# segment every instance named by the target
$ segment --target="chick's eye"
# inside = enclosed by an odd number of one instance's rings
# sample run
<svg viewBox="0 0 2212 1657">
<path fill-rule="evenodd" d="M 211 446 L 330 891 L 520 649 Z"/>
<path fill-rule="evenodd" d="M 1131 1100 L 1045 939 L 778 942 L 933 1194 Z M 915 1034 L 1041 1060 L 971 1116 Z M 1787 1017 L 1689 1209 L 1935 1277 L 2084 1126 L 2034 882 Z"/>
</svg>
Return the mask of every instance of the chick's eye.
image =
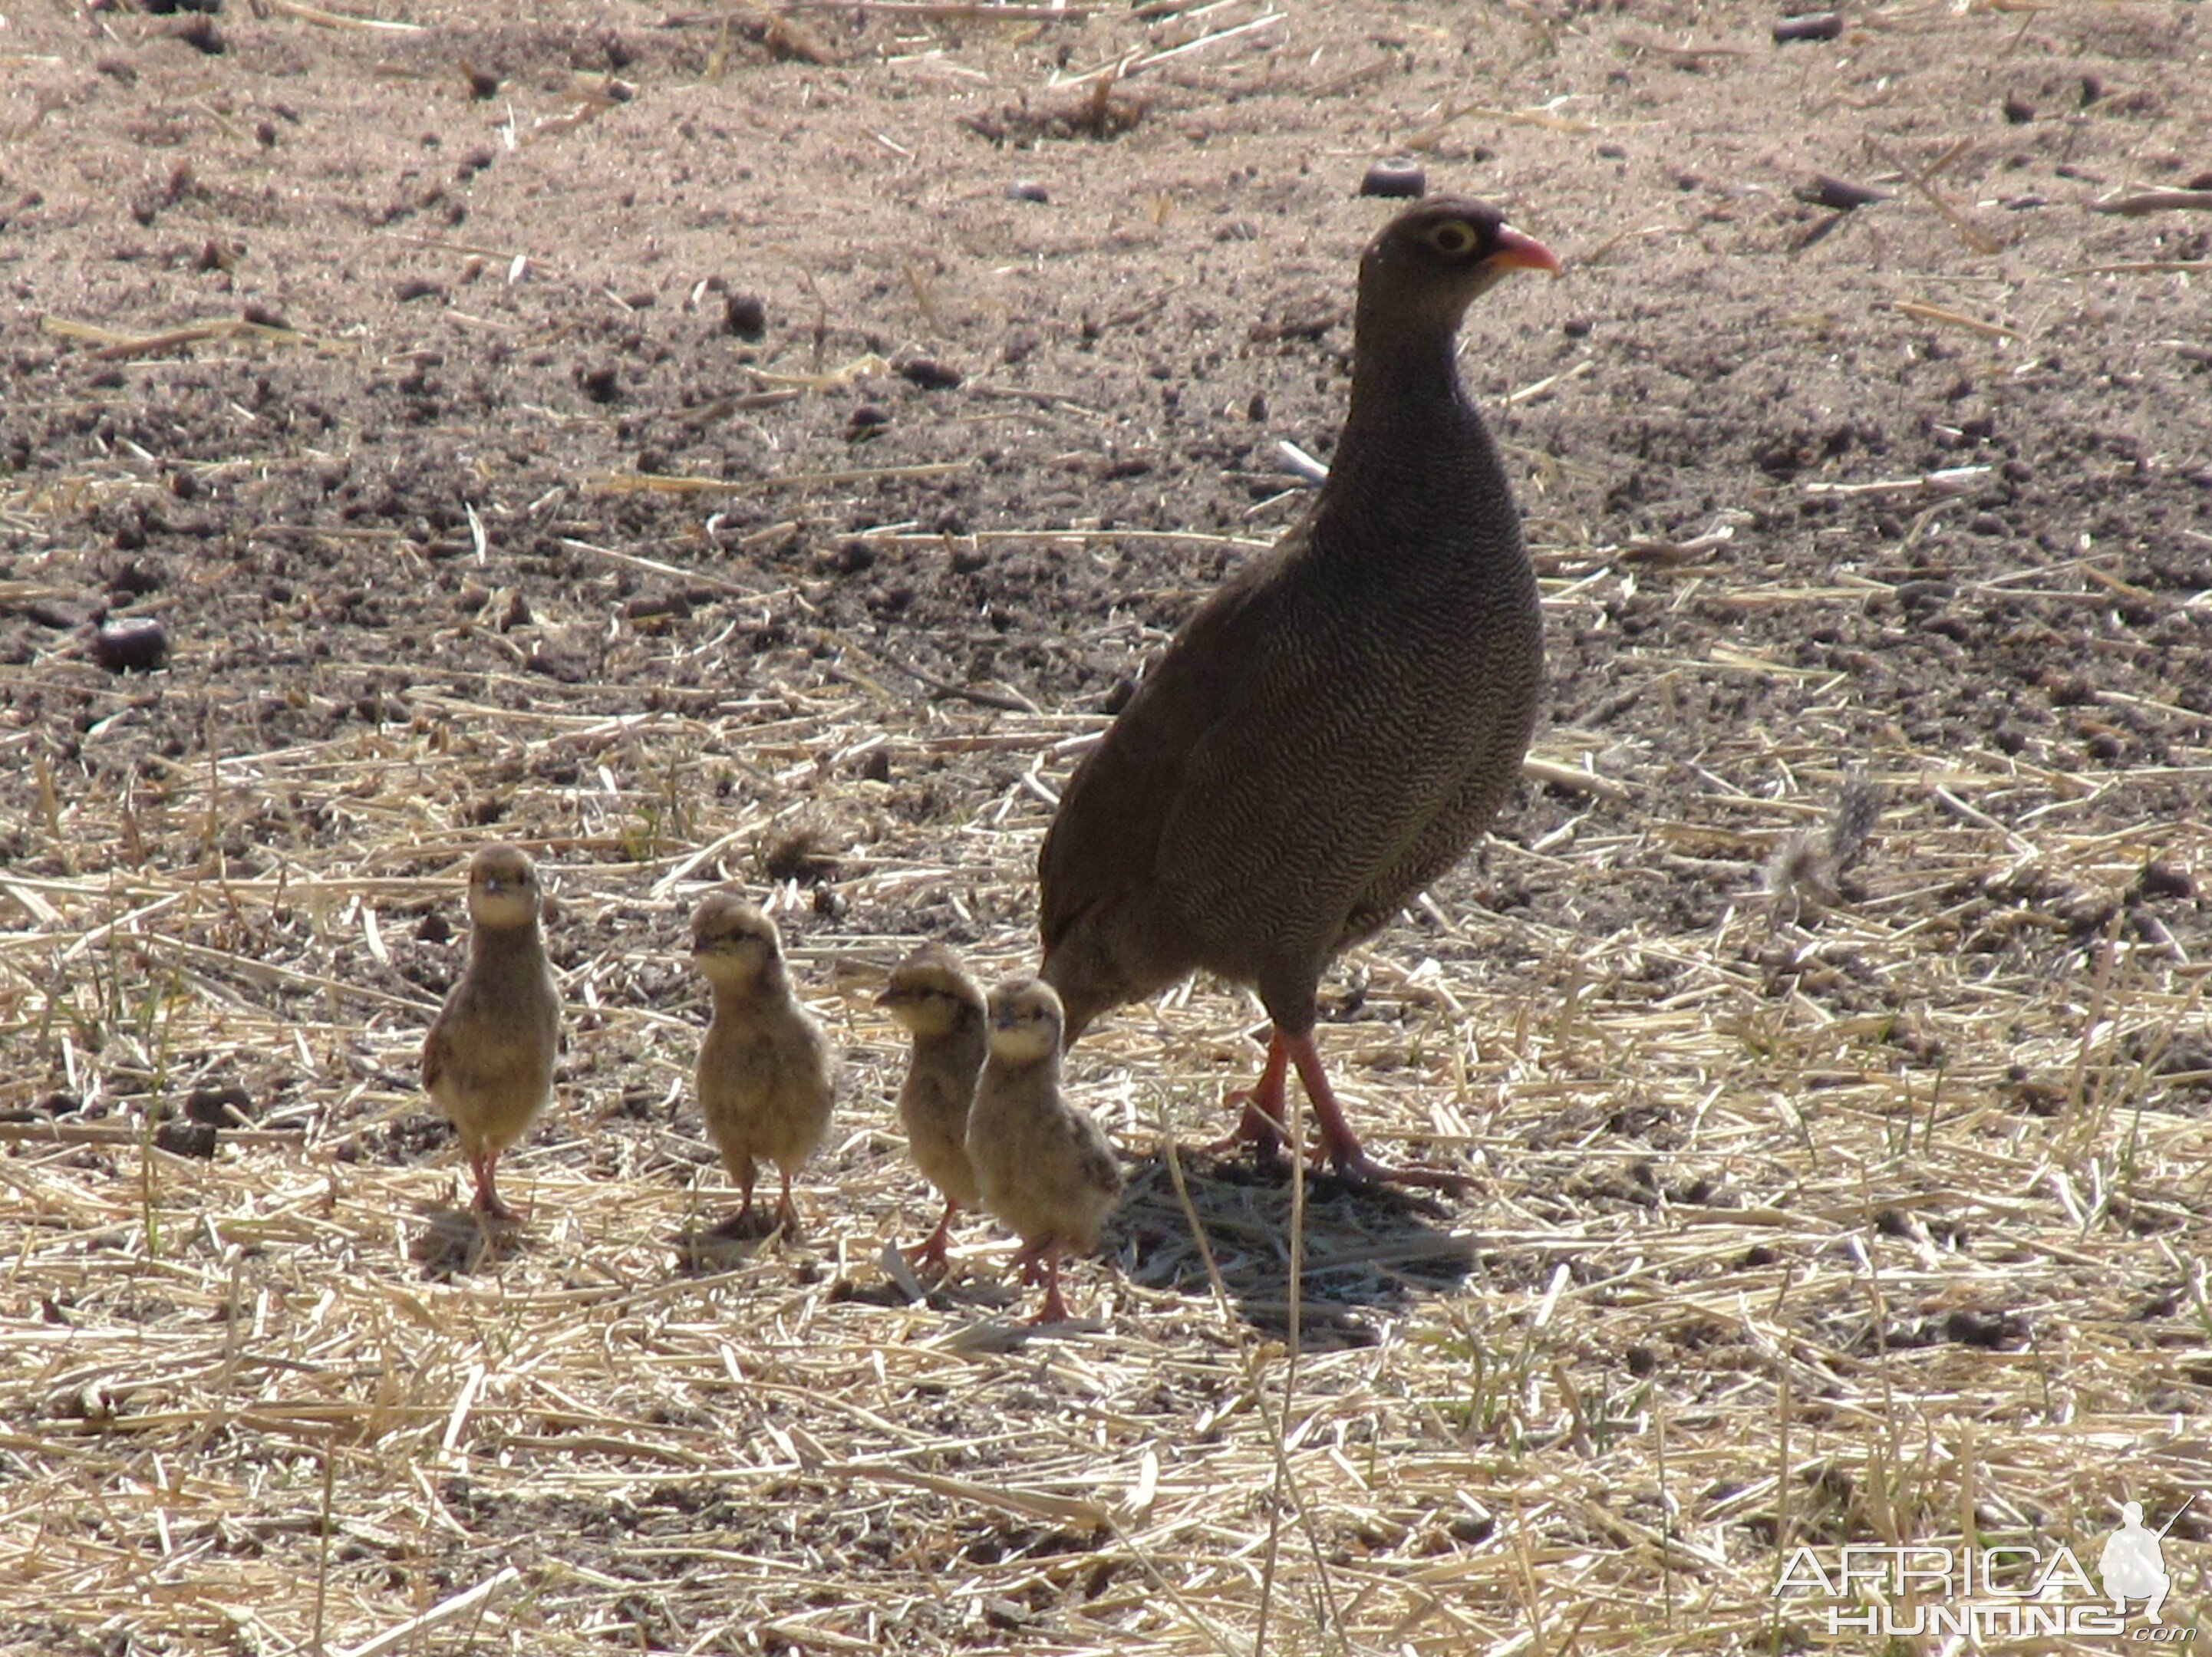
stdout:
<svg viewBox="0 0 2212 1657">
<path fill-rule="evenodd" d="M 1458 257 L 1471 252 L 1476 244 L 1477 237 L 1472 227 L 1462 221 L 1454 220 L 1440 224 L 1431 230 L 1429 236 L 1430 244 L 1437 251 L 1449 256 Z"/>
</svg>

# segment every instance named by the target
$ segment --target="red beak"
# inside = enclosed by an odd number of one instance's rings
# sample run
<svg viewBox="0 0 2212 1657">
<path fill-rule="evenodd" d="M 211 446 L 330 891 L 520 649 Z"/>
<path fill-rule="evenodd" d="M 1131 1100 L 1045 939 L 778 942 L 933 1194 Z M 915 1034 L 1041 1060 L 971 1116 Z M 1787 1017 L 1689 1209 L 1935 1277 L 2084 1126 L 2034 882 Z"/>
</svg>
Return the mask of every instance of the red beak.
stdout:
<svg viewBox="0 0 2212 1657">
<path fill-rule="evenodd" d="M 1558 258 L 1541 243 L 1508 227 L 1501 227 L 1497 233 L 1498 249 L 1486 262 L 1492 264 L 1510 269 L 1524 268 L 1547 271 L 1555 276 L 1561 274 L 1562 267 Z"/>
</svg>

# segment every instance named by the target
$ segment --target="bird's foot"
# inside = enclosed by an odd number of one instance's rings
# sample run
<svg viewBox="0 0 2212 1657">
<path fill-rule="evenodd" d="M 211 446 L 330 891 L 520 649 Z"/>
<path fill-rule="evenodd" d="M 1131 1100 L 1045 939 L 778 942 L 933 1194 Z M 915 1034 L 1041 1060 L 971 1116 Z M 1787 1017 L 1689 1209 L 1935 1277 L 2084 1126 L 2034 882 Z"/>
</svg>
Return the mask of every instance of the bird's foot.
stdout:
<svg viewBox="0 0 2212 1657">
<path fill-rule="evenodd" d="M 1453 1194 L 1463 1193 L 1474 1183 L 1470 1175 L 1425 1165 L 1397 1166 L 1377 1162 L 1355 1144 L 1349 1156 L 1334 1151 L 1328 1153 L 1328 1167 L 1340 1178 L 1352 1185 L 1373 1187 L 1408 1187 L 1437 1190 Z"/>
<path fill-rule="evenodd" d="M 1223 1156 L 1233 1156 L 1249 1149 L 1256 1161 L 1266 1163 L 1280 1157 L 1285 1132 L 1280 1122 L 1267 1114 L 1256 1101 L 1254 1089 L 1244 1089 L 1230 1095 L 1231 1103 L 1242 1103 L 1240 1120 L 1231 1132 L 1200 1147 L 1207 1154 Z"/>
<path fill-rule="evenodd" d="M 1455 1193 L 1465 1191 L 1472 1182 L 1468 1176 L 1449 1170 L 1418 1165 L 1402 1168 L 1383 1164 L 1369 1156 L 1346 1118 L 1324 1071 L 1310 1031 L 1293 1037 L 1282 1036 L 1277 1035 L 1310 1101 L 1322 1152 L 1337 1175 L 1354 1185 L 1425 1187 Z"/>
<path fill-rule="evenodd" d="M 1058 1272 L 1060 1248 L 1056 1243 L 1046 1245 L 1041 1251 L 1042 1263 L 1046 1294 L 1039 1310 L 1030 1321 L 1033 1326 L 1063 1323 L 1070 1320 L 1071 1313 L 1060 1292 Z"/>
<path fill-rule="evenodd" d="M 518 1223 L 524 1216 L 503 1201 L 497 1193 L 489 1159 L 472 1162 L 475 1189 L 471 1206 L 473 1211 L 486 1220 L 502 1223 Z"/>
<path fill-rule="evenodd" d="M 1039 1310 L 1029 1321 L 1034 1326 L 1071 1321 L 1072 1314 L 1056 1281 L 1050 1284 Z"/>
<path fill-rule="evenodd" d="M 765 1236 L 773 1228 L 748 1199 L 736 1213 L 711 1228 L 708 1235 L 727 1241 L 749 1241 Z"/>
<path fill-rule="evenodd" d="M 904 1248 L 901 1252 L 910 1266 L 916 1268 L 933 1267 L 939 1271 L 949 1270 L 949 1238 L 945 1225 L 941 1223 L 925 1241 Z"/>
</svg>

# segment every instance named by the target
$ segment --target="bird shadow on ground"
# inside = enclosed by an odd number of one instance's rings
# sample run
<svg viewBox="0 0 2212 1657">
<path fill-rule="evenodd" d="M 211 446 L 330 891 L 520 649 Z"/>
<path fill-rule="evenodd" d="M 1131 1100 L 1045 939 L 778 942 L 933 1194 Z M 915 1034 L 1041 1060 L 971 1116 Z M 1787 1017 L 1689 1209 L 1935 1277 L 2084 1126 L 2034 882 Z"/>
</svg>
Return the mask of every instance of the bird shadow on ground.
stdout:
<svg viewBox="0 0 2212 1657">
<path fill-rule="evenodd" d="M 471 1274 L 483 1267 L 518 1255 L 524 1248 L 525 1222 L 519 1218 L 496 1218 L 473 1210 L 433 1204 L 423 1210 L 426 1224 L 409 1244 L 410 1256 L 426 1278 L 441 1281 Z"/>
<path fill-rule="evenodd" d="M 1287 1161 L 1268 1165 L 1198 1151 L 1178 1151 L 1189 1205 L 1187 1211 L 1163 1151 L 1124 1164 L 1128 1193 L 1107 1231 L 1106 1248 L 1125 1260 L 1132 1281 L 1209 1299 L 1213 1287 L 1191 1220 L 1199 1221 L 1229 1299 L 1254 1328 L 1280 1338 L 1288 1330 L 1292 1181 Z M 1456 1289 L 1474 1268 L 1471 1246 L 1452 1232 L 1451 1208 L 1428 1193 L 1350 1182 L 1329 1173 L 1310 1172 L 1306 1177 L 1300 1320 L 1302 1344 L 1312 1350 L 1371 1344 L 1379 1338 L 1376 1316 Z"/>
<path fill-rule="evenodd" d="M 788 1230 L 771 1211 L 757 1207 L 740 1215 L 733 1215 L 710 1227 L 688 1227 L 669 1240 L 677 1254 L 678 1269 L 687 1275 L 710 1275 L 734 1268 L 773 1245 L 800 1242 L 804 1235 Z"/>
</svg>

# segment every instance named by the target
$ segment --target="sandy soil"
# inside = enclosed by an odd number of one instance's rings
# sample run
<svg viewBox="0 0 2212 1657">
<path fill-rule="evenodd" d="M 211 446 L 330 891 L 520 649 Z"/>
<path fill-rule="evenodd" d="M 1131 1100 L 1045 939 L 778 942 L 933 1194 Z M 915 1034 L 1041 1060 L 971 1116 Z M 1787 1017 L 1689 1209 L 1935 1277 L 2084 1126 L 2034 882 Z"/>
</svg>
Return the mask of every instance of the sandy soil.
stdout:
<svg viewBox="0 0 2212 1657">
<path fill-rule="evenodd" d="M 0 16 L 0 1056 L 9 1128 L 8 1454 L 43 1498 L 0 1520 L 25 1651 L 283 1650 L 358 1642 L 516 1563 L 525 1580 L 425 1649 L 1219 1649 L 1252 1636 L 1439 1652 L 1589 1624 L 1607 1648 L 1765 1649 L 1777 1538 L 1894 1534 L 1863 1502 L 1894 1442 L 2002 1436 L 1985 1527 L 2105 1527 L 2123 1494 L 2177 1508 L 2212 1367 L 2185 1270 L 2203 1250 L 2212 715 L 2212 33 L 2194 4 L 1899 5 L 1787 46 L 1751 7 L 1290 3 L 978 17 L 902 4 L 681 14 L 636 4 L 384 8 L 373 26 L 282 0 L 161 15 L 29 0 Z M 1249 1007 L 1210 985 L 1129 1016 L 1078 1053 L 1078 1085 L 1132 1155 L 1139 1194 L 1077 1292 L 1103 1324 L 1060 1359 L 957 1331 L 1017 1303 L 987 1261 L 913 1306 L 875 1258 L 927 1213 L 884 1106 L 899 1047 L 869 998 L 907 941 L 937 937 L 1010 969 L 1032 952 L 1030 868 L 1054 784 L 1198 597 L 1303 507 L 1278 441 L 1327 457 L 1346 395 L 1352 262 L 1389 205 L 1356 193 L 1370 161 L 1403 152 L 1552 245 L 1567 276 L 1508 283 L 1469 317 L 1462 367 L 1513 461 L 1546 592 L 1553 680 L 1539 756 L 1595 780 L 1529 786 L 1485 851 L 1328 983 L 1329 1031 L 1376 1131 L 1477 1168 L 1463 1203 L 1407 1208 L 1316 1189 L 1301 1372 L 1285 1381 L 1283 1186 L 1192 1159 L 1228 1299 L 1218 1307 L 1157 1137 L 1205 1138 L 1252 1057 Z M 702 997 L 675 951 L 688 904 L 720 877 L 771 896 L 850 1059 L 846 1134 L 809 1193 L 820 1228 L 793 1253 L 701 1261 L 675 1240 L 726 1199 L 684 1087 Z M 532 845 L 562 898 L 551 935 L 574 1009 L 560 1109 L 515 1163 L 538 1214 L 505 1259 L 441 1256 L 453 1152 L 408 1079 L 422 1025 L 459 967 L 455 870 L 489 836 Z M 1763 896 L 1760 868 L 1790 834 L 1825 823 L 1852 775 L 1881 787 L 1881 822 L 1835 893 Z M 1948 1377 L 1790 1437 L 1790 1351 L 1866 1388 L 1893 1345 Z M 240 1102 L 205 1165 L 138 1143 L 181 1094 Z M 1672 1415 L 1715 1459 L 1671 1491 L 1649 1423 Z M 1966 1474 L 1908 1502 L 1925 1535 L 1973 1508 Z M 1726 1461 L 1780 1424 L 1784 1497 Z M 329 1559 L 313 1535 L 331 1445 L 347 1540 Z M 2058 1381 L 1990 1368 L 2105 1340 Z M 1271 1514 L 1297 1588 L 1257 1588 Z M 160 671 L 118 669 L 116 653 L 159 622 Z M 557 1335 L 568 1318 L 625 1360 L 594 1367 Z M 1820 203 L 1819 174 L 1880 191 L 1851 212 Z M 1868 1309 L 1865 1259 L 1911 1279 Z M 1310 1435 L 1275 1460 L 1276 1408 Z M 1293 1462 L 1313 1509 L 1268 1493 Z"/>
</svg>

